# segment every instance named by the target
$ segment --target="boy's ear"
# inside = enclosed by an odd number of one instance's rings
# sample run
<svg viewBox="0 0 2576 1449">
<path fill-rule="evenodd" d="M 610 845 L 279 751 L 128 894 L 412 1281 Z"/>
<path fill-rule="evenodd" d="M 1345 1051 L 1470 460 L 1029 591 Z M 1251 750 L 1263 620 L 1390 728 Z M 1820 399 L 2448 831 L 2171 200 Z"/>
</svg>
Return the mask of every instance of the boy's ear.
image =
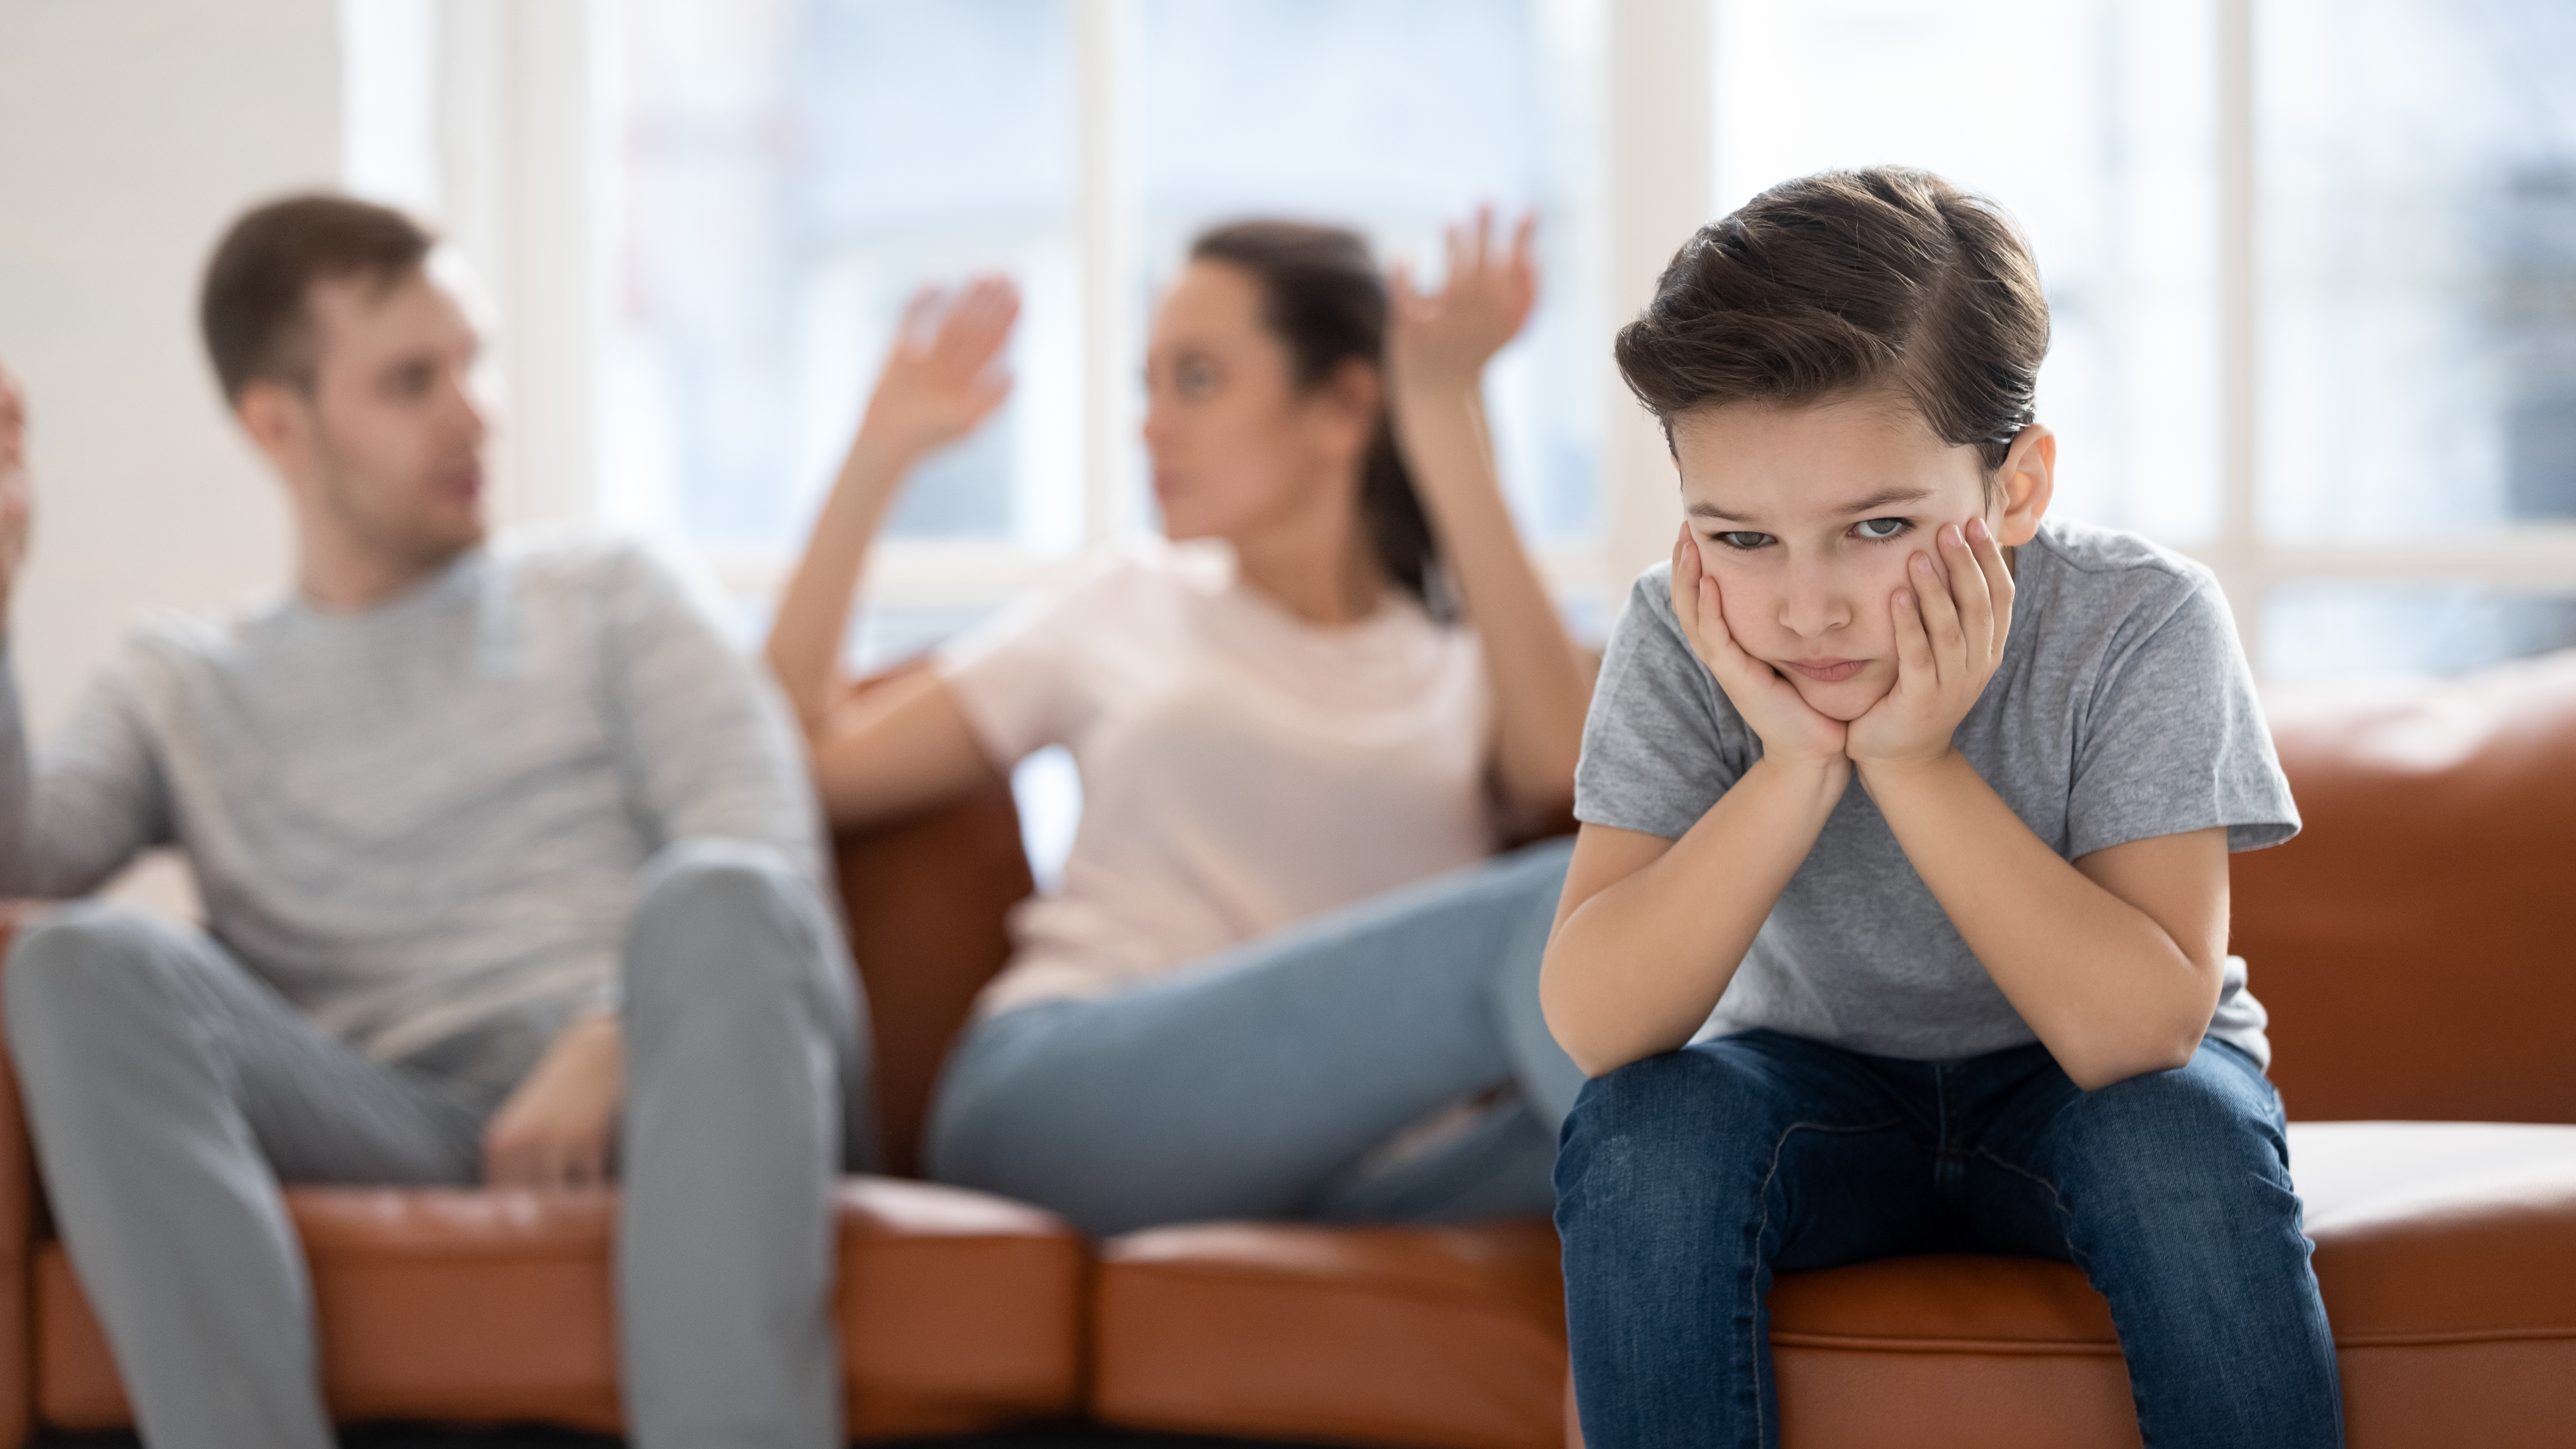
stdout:
<svg viewBox="0 0 2576 1449">
<path fill-rule="evenodd" d="M 2052 498 L 2056 444 L 2053 430 L 2035 422 L 2024 427 L 2015 438 L 2001 467 L 1997 471 L 1994 487 L 1996 541 L 2003 546 L 2017 546 L 2032 540 Z"/>
</svg>

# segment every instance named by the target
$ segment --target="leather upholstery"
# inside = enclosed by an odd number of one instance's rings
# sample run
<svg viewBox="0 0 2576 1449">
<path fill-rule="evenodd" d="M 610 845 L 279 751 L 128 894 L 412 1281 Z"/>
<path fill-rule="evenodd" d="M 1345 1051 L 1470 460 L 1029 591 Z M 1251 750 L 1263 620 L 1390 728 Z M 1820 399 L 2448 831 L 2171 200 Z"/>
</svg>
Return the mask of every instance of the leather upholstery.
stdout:
<svg viewBox="0 0 2576 1449">
<path fill-rule="evenodd" d="M 1537 1449 L 1563 1442 L 1556 1376 L 1562 1356 L 1561 1306 L 1545 1224 L 1533 1221 L 1461 1231 L 1218 1225 L 1151 1230 L 1104 1245 L 1094 1317 L 1094 1414 L 1131 1428 L 1368 1444 Z M 2342 1362 L 2352 1449 L 2565 1445 L 2576 1418 L 2576 1126 L 2336 1122 L 2292 1126 L 2293 1161 Z M 1802 1449 L 1901 1444 L 1937 1449 L 2136 1449 L 2140 1439 L 2109 1308 L 2071 1265 L 2035 1259 L 1911 1257 L 1782 1276 L 1770 1301 L 1784 1444 Z"/>
<path fill-rule="evenodd" d="M 2576 653 L 2455 682 L 2273 699 L 2276 735 L 2310 830 L 2290 846 L 2234 858 L 2235 937 L 2269 1006 L 2318 1271 L 2341 1350 L 2352 1449 L 2565 1445 L 2576 1416 L 2576 1126 L 2498 1126 L 2457 1119 L 2576 1124 L 2566 1036 L 2576 997 L 2554 893 L 2576 872 Z M 1084 1246 L 1047 1214 L 971 1193 L 865 1178 L 844 1187 L 841 1308 L 854 1434 L 874 1438 L 974 1429 L 1079 1412 L 1129 1427 L 1376 1444 L 1538 1449 L 1563 1442 L 1561 1303 L 1549 1230 L 1536 1220 L 1452 1230 L 1208 1224 L 1155 1230 L 1098 1245 L 1095 1294 Z M 299 1190 L 289 1195 L 314 1263 L 329 1393 L 342 1414 L 614 1425 L 607 1287 L 609 1202 L 508 1194 Z M 2070 1266 L 2010 1259 L 1911 1258 L 1783 1277 L 1773 1297 L 1780 1392 L 1789 1449 L 1879 1445 L 2086 1448 L 2139 1442 L 2106 1309 Z M 1004 957 L 1001 911 L 1028 888 L 1006 787 L 840 846 L 854 942 L 874 1002 L 889 1159 L 908 1164 L 937 1065 L 973 995 Z M 113 1370 L 59 1248 L 46 1240 L 12 1080 L 0 1060 L 0 1449 L 23 1443 L 37 1405 L 55 1428 L 123 1423 Z"/>
<path fill-rule="evenodd" d="M 1093 1414 L 1106 1423 L 1147 1430 L 1315 1441 L 1499 1449 L 1550 1443 L 1559 1432 L 1564 1356 L 1563 1300 L 1554 1232 L 1543 1220 L 1458 1229 L 1249 1224 L 1188 1225 L 1140 1231 L 1103 1245 L 1093 1319 Z"/>
<path fill-rule="evenodd" d="M 2266 711 L 2307 828 L 2287 845 L 2232 857 L 2234 948 L 2250 962 L 2250 986 L 2272 1012 L 2273 1075 L 2294 1120 L 2407 1119 L 2576 1122 L 2576 1072 L 2568 1069 L 2569 1022 L 2576 1022 L 2576 984 L 2562 904 L 2576 875 L 2576 650 L 2456 679 L 2291 691 L 2267 695 Z"/>
<path fill-rule="evenodd" d="M 609 1249 L 615 1195 L 446 1190 L 293 1189 L 288 1199 L 312 1268 L 327 1398 L 341 1420 L 538 1421 L 611 1433 L 619 1427 Z M 1072 1415 L 1080 1402 L 1078 1324 L 1088 1250 L 1076 1234 L 1053 1215 L 989 1195 L 919 1183 L 855 1178 L 840 1187 L 840 1319 L 852 1435 L 887 1438 L 967 1432 Z M 123 1427 L 132 1421 L 107 1346 L 58 1242 L 36 1252 L 37 1408 L 47 1425 L 73 1430 Z"/>
</svg>

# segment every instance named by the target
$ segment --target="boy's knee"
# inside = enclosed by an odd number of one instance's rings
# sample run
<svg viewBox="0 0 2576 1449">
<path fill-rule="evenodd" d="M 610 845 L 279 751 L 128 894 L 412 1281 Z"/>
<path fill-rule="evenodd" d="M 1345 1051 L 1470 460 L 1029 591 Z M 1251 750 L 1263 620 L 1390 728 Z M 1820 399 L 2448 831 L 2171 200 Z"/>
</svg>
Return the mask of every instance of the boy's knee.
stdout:
<svg viewBox="0 0 2576 1449">
<path fill-rule="evenodd" d="M 2082 1216 L 2128 1220 L 2175 1244 L 2237 1239 L 2267 1221 L 2297 1222 L 2298 1208 L 2287 1170 L 2285 1137 L 2268 1089 L 2252 1070 L 2215 1057 L 2220 1048 L 2205 1046 L 2190 1065 L 2131 1078 L 2079 1098 L 2062 1124 L 2055 1167 Z"/>
<path fill-rule="evenodd" d="M 1780 1114 L 1768 1081 L 1723 1049 L 1691 1048 L 1641 1059 L 1586 1082 L 1564 1127 L 1557 1184 L 1561 1204 L 1573 1190 L 1605 1202 L 1671 1194 L 1694 1178 L 1734 1174 L 1758 1147 Z"/>
</svg>

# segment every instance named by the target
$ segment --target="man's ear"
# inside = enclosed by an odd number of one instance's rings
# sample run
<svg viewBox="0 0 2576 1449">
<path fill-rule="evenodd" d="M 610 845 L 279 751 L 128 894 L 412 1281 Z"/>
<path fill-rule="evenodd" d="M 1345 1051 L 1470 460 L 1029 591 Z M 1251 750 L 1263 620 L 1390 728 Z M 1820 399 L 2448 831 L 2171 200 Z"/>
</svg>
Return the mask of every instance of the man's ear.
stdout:
<svg viewBox="0 0 2576 1449">
<path fill-rule="evenodd" d="M 282 476 L 299 477 L 311 449 L 312 430 L 311 403 L 298 388 L 282 380 L 256 379 L 246 384 L 234 400 L 234 413 L 246 433 Z"/>
<path fill-rule="evenodd" d="M 2035 422 L 2020 429 L 1994 479 L 1995 536 L 1998 543 L 2009 548 L 2031 541 L 2052 499 L 2056 444 L 2053 430 Z"/>
</svg>

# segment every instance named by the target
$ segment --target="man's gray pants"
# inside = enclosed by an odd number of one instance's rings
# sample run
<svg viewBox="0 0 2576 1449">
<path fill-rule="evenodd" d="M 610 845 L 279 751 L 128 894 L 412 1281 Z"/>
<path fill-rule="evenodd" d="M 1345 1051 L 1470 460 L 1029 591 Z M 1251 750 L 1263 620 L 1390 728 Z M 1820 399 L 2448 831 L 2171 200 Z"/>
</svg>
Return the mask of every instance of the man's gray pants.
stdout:
<svg viewBox="0 0 2576 1449">
<path fill-rule="evenodd" d="M 508 1088 L 489 1064 L 531 1065 L 549 1029 L 522 1021 L 395 1065 L 371 1060 L 322 1032 L 207 937 L 119 907 L 82 902 L 25 931 L 8 957 L 8 1031 L 44 1176 L 73 1265 L 99 1314 L 151 1449 L 326 1449 L 336 1441 L 320 1396 L 310 1286 L 279 1183 L 472 1184 L 479 1179 L 483 1125 Z M 832 1183 L 866 1129 L 861 1011 L 837 927 L 815 891 L 768 846 L 694 839 L 668 846 L 646 868 L 624 955 L 625 1105 L 619 1145 L 618 1307 L 627 1429 L 638 1446 L 837 1446 L 842 1443 L 837 1343 L 830 1308 L 835 1271 Z"/>
</svg>

